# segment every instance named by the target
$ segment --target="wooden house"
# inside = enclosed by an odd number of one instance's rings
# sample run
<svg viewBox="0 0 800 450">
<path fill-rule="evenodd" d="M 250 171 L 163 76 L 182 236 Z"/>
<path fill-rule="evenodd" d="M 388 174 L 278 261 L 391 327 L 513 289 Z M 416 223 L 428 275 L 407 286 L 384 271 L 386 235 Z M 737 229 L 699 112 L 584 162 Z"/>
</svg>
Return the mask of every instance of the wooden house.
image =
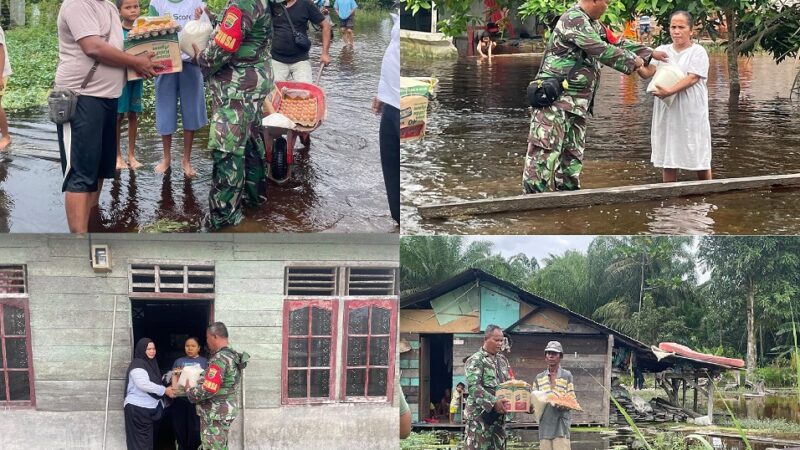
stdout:
<svg viewBox="0 0 800 450">
<path fill-rule="evenodd" d="M 573 373 L 576 395 L 584 411 L 573 413 L 573 425 L 608 425 L 610 418 L 609 392 L 613 373 L 629 373 L 632 364 L 649 373 L 665 373 L 665 386 L 671 399 L 676 400 L 680 388 L 695 387 L 695 409 L 697 403 L 696 394 L 698 389 L 707 396 L 710 415 L 712 391 L 699 387 L 697 380 L 709 373 L 715 374 L 732 368 L 670 354 L 655 355 L 649 346 L 559 305 L 477 269 L 469 269 L 428 289 L 401 297 L 400 326 L 400 381 L 416 422 L 429 416 L 429 405 L 438 403 L 447 389 L 464 380 L 464 361 L 483 345 L 484 331 L 488 324 L 499 325 L 510 339 L 511 349 L 506 355 L 516 378 L 531 382 L 538 373 L 545 370 L 544 349 L 548 341 L 559 340 L 564 348 L 562 367 Z M 524 423 L 532 423 L 536 420 L 529 414 L 516 414 L 515 420 Z"/>
<path fill-rule="evenodd" d="M 126 368 L 132 357 L 132 343 L 144 336 L 155 340 L 159 364 L 164 372 L 181 353 L 186 336 L 198 336 L 204 346 L 206 325 L 215 320 L 227 324 L 232 348 L 252 355 L 242 381 L 243 410 L 232 427 L 230 449 L 350 449 L 354 448 L 397 449 L 398 419 L 396 392 L 397 289 L 398 237 L 389 235 L 265 234 L 152 235 L 106 234 L 83 236 L 57 235 L 8 235 L 0 237 L 0 443 L 3 449 L 65 448 L 74 449 L 125 449 L 122 391 Z"/>
</svg>

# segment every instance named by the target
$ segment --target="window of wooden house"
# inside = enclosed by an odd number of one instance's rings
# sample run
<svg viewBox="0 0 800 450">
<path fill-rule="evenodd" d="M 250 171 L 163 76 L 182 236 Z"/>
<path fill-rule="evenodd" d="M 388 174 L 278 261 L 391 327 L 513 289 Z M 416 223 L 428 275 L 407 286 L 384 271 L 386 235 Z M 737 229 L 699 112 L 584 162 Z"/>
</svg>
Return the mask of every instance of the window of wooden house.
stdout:
<svg viewBox="0 0 800 450">
<path fill-rule="evenodd" d="M 131 264 L 129 272 L 129 282 L 130 292 L 141 298 L 157 297 L 206 298 L 215 292 L 215 269 L 213 263 L 193 263 L 187 264 L 170 262 L 162 264 L 137 263 Z"/>
<path fill-rule="evenodd" d="M 397 295 L 398 291 L 397 282 L 397 269 L 384 267 L 347 267 L 347 287 L 345 295 L 352 296 L 390 296 Z"/>
<path fill-rule="evenodd" d="M 338 292 L 338 287 L 337 283 L 338 275 L 337 267 L 286 267 L 285 290 L 285 295 L 303 296 L 307 297 L 312 296 L 316 297 L 323 296 L 335 296 Z"/>
<path fill-rule="evenodd" d="M 392 397 L 395 360 L 395 350 L 397 315 L 397 300 L 346 300 L 345 305 L 345 340 L 344 345 L 345 365 L 342 383 L 342 398 L 346 401 L 389 401 Z"/>
<path fill-rule="evenodd" d="M 35 406 L 29 317 L 25 266 L 0 266 L 0 406 L 8 407 L 21 406 Z"/>
<path fill-rule="evenodd" d="M 329 299 L 319 300 L 289 300 L 284 303 L 282 375 L 282 404 L 304 404 L 334 401 L 335 359 L 337 328 L 337 301 Z"/>
</svg>

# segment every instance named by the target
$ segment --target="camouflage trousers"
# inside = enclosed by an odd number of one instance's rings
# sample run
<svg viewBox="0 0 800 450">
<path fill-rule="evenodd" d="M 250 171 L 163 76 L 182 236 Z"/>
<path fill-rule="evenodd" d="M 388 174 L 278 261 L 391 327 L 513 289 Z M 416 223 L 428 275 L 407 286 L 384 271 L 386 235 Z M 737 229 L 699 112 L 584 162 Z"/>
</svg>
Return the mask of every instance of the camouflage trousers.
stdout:
<svg viewBox="0 0 800 450">
<path fill-rule="evenodd" d="M 506 441 L 505 420 L 497 420 L 488 426 L 480 417 L 466 421 L 465 429 L 464 450 L 506 450 Z"/>
<path fill-rule="evenodd" d="M 542 108 L 534 108 L 531 120 L 528 141 L 528 146 L 522 180 L 524 193 L 537 193 L 549 190 L 580 190 L 580 176 L 585 145 L 586 125 L 586 118 L 567 112 L 552 106 Z"/>
<path fill-rule="evenodd" d="M 265 165 L 265 149 L 262 140 L 258 134 L 258 126 L 260 122 L 259 107 L 262 101 L 220 98 L 213 97 L 212 101 L 214 109 L 212 120 L 213 126 L 209 146 L 212 152 L 213 163 L 212 184 L 209 194 L 209 209 L 208 226 L 213 231 L 227 225 L 237 225 L 243 218 L 242 206 L 258 206 L 266 201 L 267 183 Z"/>
<path fill-rule="evenodd" d="M 213 420 L 209 421 L 206 417 L 200 414 L 200 424 L 202 448 L 204 450 L 228 450 L 228 437 L 230 426 L 233 420 Z"/>
</svg>

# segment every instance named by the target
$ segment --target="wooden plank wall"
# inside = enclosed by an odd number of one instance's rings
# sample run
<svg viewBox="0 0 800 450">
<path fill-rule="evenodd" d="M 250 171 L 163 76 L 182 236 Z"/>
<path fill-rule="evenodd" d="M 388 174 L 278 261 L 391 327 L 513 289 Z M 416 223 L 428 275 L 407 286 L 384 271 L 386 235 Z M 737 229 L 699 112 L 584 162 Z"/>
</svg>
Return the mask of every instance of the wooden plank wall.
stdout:
<svg viewBox="0 0 800 450">
<path fill-rule="evenodd" d="M 280 407 L 281 343 L 284 267 L 290 262 L 339 265 L 349 262 L 397 267 L 399 252 L 397 235 L 332 235 L 320 234 L 276 235 L 254 234 L 213 234 L 163 235 L 109 234 L 91 236 L 93 244 L 109 244 L 113 267 L 110 273 L 94 274 L 89 263 L 89 241 L 87 237 L 64 235 L 23 235 L 0 238 L 0 264 L 26 264 L 28 269 L 33 356 L 37 409 L 45 411 L 95 411 L 104 409 L 114 297 L 118 297 L 110 403 L 113 410 L 122 408 L 122 380 L 131 355 L 130 328 L 131 323 L 128 281 L 128 260 L 169 261 L 214 261 L 216 273 L 215 319 L 225 322 L 229 329 L 232 347 L 252 354 L 247 371 L 247 404 L 251 409 Z M 340 337 L 337 357 L 342 358 Z"/>
<path fill-rule="evenodd" d="M 399 338 L 408 342 L 412 349 L 399 355 L 400 379 L 400 384 L 412 414 L 413 421 L 419 421 L 419 385 L 420 375 L 419 371 L 420 361 L 420 338 L 418 333 L 402 333 Z"/>
</svg>

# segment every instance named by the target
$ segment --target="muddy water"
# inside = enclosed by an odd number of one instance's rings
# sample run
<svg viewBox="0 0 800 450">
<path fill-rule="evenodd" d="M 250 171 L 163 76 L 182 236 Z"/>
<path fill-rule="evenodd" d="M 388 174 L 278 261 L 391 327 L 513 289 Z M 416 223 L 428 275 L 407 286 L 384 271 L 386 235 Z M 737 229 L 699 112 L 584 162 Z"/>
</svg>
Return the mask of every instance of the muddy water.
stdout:
<svg viewBox="0 0 800 450">
<path fill-rule="evenodd" d="M 437 232 L 476 234 L 559 234 L 698 233 L 775 234 L 800 232 L 800 209 L 796 189 L 759 190 L 636 203 L 497 215 L 446 221 L 424 221 L 416 213 L 419 205 L 450 201 L 508 196 L 521 193 L 521 174 L 529 121 L 523 91 L 538 69 L 539 59 L 531 56 L 498 57 L 490 64 L 471 58 L 433 62 L 403 60 L 403 76 L 434 76 L 440 79 L 438 94 L 429 111 L 429 129 L 423 142 L 402 145 L 401 176 L 404 233 Z M 712 168 L 716 178 L 800 172 L 800 102 L 787 100 L 796 69 L 792 60 L 777 66 L 767 55 L 740 60 L 742 91 L 740 104 L 729 108 L 727 74 L 724 55 L 712 55 L 708 82 L 713 155 Z M 646 82 L 635 76 L 629 78 L 605 67 L 595 106 L 596 115 L 589 122 L 582 186 L 588 188 L 631 185 L 660 182 L 660 172 L 649 163 L 652 97 L 645 92 Z M 680 180 L 692 180 L 693 174 L 681 173 Z"/>
<path fill-rule="evenodd" d="M 731 408 L 733 412 L 738 418 L 759 419 L 782 419 L 786 421 L 800 424 L 800 404 L 797 400 L 797 397 L 790 394 L 785 396 L 776 396 L 748 397 L 740 396 L 734 399 L 728 399 L 728 404 Z M 715 408 L 719 411 L 724 411 L 725 405 L 720 401 L 715 401 Z"/>
<path fill-rule="evenodd" d="M 379 117 L 371 113 L 371 101 L 377 90 L 383 52 L 388 43 L 391 24 L 388 14 L 369 20 L 365 15 L 357 25 L 354 49 L 344 48 L 338 34 L 331 47 L 332 63 L 324 72 L 320 83 L 327 93 L 328 118 L 313 134 L 311 148 L 297 152 L 294 179 L 281 186 L 270 182 L 267 203 L 257 210 L 248 210 L 243 224 L 225 231 L 275 232 L 288 231 L 391 232 L 397 230 L 389 213 L 381 170 L 378 139 Z M 101 199 L 102 218 L 98 230 L 119 232 L 134 231 L 159 219 L 187 222 L 189 230 L 196 230 L 207 209 L 212 167 L 207 147 L 208 127 L 197 133 L 191 159 L 199 177 L 186 183 L 180 165 L 183 138 L 181 132 L 173 137 L 173 171 L 166 177 L 152 171 L 162 155 L 161 138 L 156 134 L 152 114 L 145 114 L 140 123 L 136 155 L 145 166 L 137 172 L 124 171 L 113 181 L 107 180 Z M 67 228 L 60 189 L 61 175 L 55 129 L 42 110 L 10 114 L 10 131 L 13 141 L 10 153 L 0 156 L 0 232 L 66 232 Z M 316 67 L 321 46 L 314 44 L 311 60 Z"/>
</svg>

